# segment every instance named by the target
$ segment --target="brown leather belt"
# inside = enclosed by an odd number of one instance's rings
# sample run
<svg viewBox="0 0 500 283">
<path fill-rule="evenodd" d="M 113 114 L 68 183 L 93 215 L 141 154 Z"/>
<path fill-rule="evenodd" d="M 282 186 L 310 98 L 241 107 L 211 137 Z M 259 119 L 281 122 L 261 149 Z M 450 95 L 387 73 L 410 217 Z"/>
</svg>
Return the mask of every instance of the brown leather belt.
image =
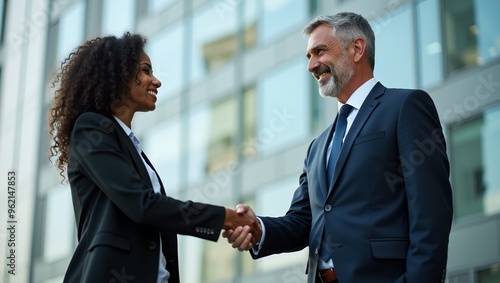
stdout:
<svg viewBox="0 0 500 283">
<path fill-rule="evenodd" d="M 330 283 L 337 282 L 337 276 L 335 271 L 333 268 L 329 268 L 331 269 L 322 270 L 318 272 L 318 276 L 321 282 L 324 283 Z"/>
</svg>

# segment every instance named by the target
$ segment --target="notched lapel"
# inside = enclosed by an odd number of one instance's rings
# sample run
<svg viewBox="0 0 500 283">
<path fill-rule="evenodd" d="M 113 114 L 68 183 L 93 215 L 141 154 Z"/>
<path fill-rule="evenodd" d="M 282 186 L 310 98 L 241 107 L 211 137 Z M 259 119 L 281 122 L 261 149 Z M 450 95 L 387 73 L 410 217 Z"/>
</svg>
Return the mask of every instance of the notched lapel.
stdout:
<svg viewBox="0 0 500 283">
<path fill-rule="evenodd" d="M 320 156 L 317 157 L 320 159 L 319 165 L 317 169 L 320 190 L 322 195 L 325 200 L 329 190 L 327 177 L 326 156 L 329 155 L 328 148 L 332 138 L 335 129 L 334 125 L 336 124 L 337 118 L 335 118 L 334 122 L 330 126 L 324 133 L 321 138 L 321 141 L 319 145 L 319 150 L 318 152 Z"/>
<path fill-rule="evenodd" d="M 333 186 L 334 186 L 345 163 L 348 155 L 352 148 L 354 141 L 370 116 L 373 111 L 379 103 L 378 97 L 384 94 L 386 88 L 379 83 L 377 83 L 371 91 L 365 100 L 360 109 L 344 140 L 344 141 L 335 170 L 332 182 L 332 184 L 329 189 L 328 194 L 329 196 L 331 194 Z"/>
<path fill-rule="evenodd" d="M 147 182 L 148 185 L 152 187 L 151 181 L 149 175 L 142 159 L 136 149 L 133 143 L 120 126 L 118 124 L 117 128 L 119 129 L 118 132 L 119 137 L 122 144 L 125 144 L 129 154 L 133 160 L 134 166 L 137 170 L 142 180 Z"/>
</svg>

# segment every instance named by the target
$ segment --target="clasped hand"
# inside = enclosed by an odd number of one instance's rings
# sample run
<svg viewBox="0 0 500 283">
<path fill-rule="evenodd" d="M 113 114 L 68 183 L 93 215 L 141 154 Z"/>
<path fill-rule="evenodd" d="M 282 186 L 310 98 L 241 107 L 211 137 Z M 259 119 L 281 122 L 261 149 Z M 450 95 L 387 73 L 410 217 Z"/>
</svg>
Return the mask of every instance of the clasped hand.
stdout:
<svg viewBox="0 0 500 283">
<path fill-rule="evenodd" d="M 262 229 L 260 223 L 252 209 L 248 205 L 237 204 L 236 210 L 226 209 L 226 215 L 223 228 L 226 230 L 221 235 L 231 244 L 233 248 L 236 248 L 240 251 L 248 250 L 255 246 L 260 241 L 262 234 Z"/>
</svg>

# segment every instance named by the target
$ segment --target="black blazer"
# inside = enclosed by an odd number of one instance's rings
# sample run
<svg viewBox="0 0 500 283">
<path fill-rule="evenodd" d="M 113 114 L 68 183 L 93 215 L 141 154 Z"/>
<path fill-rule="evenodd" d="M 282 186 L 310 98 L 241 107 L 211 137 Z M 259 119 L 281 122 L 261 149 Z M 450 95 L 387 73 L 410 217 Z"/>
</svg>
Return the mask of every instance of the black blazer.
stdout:
<svg viewBox="0 0 500 283">
<path fill-rule="evenodd" d="M 132 142 L 117 122 L 111 117 L 106 117 L 99 114 L 89 112 L 83 114 L 77 119 L 70 140 L 70 150 L 67 171 L 71 189 L 79 241 L 64 278 L 64 282 L 139 282 L 143 283 L 156 282 L 158 273 L 160 245 L 159 240 L 161 235 L 163 252 L 167 260 L 167 269 L 170 273 L 169 283 L 179 283 L 179 275 L 177 245 L 177 234 L 189 235 L 213 241 L 218 239 L 223 225 L 225 214 L 225 207 L 190 202 L 184 202 L 166 196 L 162 185 L 162 193 L 158 194 L 153 191 L 151 181 L 143 162 Z"/>
<path fill-rule="evenodd" d="M 256 258 L 278 253 L 296 251 L 309 245 L 308 282 L 315 283 L 318 266 L 318 253 L 321 248 L 326 247 L 330 249 L 339 282 L 388 283 L 398 283 L 445 282 L 448 242 L 452 219 L 452 198 L 449 180 L 449 166 L 444 138 L 436 109 L 428 94 L 421 90 L 389 89 L 377 82 L 362 105 L 345 139 L 335 170 L 331 187 L 327 187 L 326 158 L 328 147 L 334 130 L 331 126 L 312 142 L 307 153 L 302 174 L 290 208 L 286 215 L 278 218 L 262 217 L 266 230 L 266 237 L 258 255 L 252 254 Z M 327 237 L 320 242 L 321 232 L 312 231 L 311 224 L 320 221 L 319 229 L 325 228 Z"/>
</svg>

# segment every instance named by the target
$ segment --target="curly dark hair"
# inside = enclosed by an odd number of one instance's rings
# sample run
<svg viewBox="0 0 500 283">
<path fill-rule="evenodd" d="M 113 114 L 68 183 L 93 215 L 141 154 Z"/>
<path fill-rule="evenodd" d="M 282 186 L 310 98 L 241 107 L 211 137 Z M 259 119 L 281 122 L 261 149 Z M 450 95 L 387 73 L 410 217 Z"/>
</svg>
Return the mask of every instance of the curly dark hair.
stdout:
<svg viewBox="0 0 500 283">
<path fill-rule="evenodd" d="M 114 108 L 123 103 L 129 91 L 128 83 L 139 73 L 139 56 L 143 54 L 146 40 L 143 36 L 126 32 L 119 38 L 114 36 L 98 37 L 87 41 L 72 52 L 61 64 L 61 68 L 52 83 L 52 87 L 59 86 L 55 93 L 52 106 L 49 115 L 50 134 L 53 138 L 53 144 L 50 148 L 50 158 L 58 156 L 56 164 L 60 171 L 60 175 L 64 178 L 64 173 L 68 160 L 70 137 L 76 120 L 84 112 L 95 112 L 112 118 Z"/>
</svg>

